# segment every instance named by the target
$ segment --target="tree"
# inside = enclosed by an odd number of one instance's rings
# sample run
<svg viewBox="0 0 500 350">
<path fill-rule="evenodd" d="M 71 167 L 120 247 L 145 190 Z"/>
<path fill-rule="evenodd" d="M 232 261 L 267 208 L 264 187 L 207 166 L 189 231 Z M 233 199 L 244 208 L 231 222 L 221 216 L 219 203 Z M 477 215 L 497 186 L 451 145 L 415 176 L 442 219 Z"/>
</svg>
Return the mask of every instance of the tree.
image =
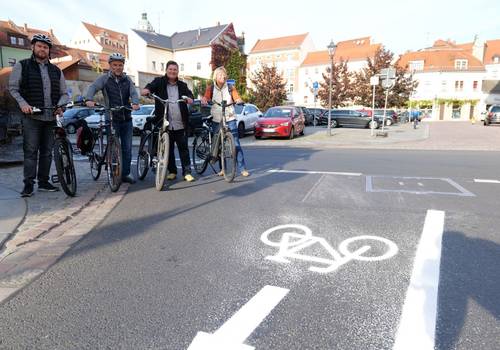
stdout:
<svg viewBox="0 0 500 350">
<path fill-rule="evenodd" d="M 228 78 L 235 80 L 235 84 L 237 91 L 241 94 L 246 94 L 246 78 L 245 74 L 246 64 L 246 57 L 238 50 L 232 50 L 229 58 L 225 65 L 226 70 L 228 74 Z"/>
<path fill-rule="evenodd" d="M 330 81 L 330 77 L 332 77 L 332 107 L 344 106 L 352 100 L 352 85 L 351 87 L 352 73 L 348 72 L 347 61 L 342 60 L 339 62 L 334 64 L 333 73 L 330 75 L 330 67 L 327 68 L 326 73 L 323 73 L 323 81 L 319 90 L 318 93 L 322 106 L 328 108 L 329 104 Z"/>
<path fill-rule="evenodd" d="M 212 52 L 211 63 L 212 71 L 221 66 L 225 66 L 226 64 L 229 60 L 231 56 L 231 50 L 224 46 L 219 44 L 212 44 Z"/>
<path fill-rule="evenodd" d="M 356 103 L 361 105 L 368 106 L 372 106 L 372 91 L 373 87 L 370 84 L 370 78 L 380 73 L 382 69 L 392 66 L 394 55 L 392 52 L 381 47 L 373 58 L 367 57 L 367 67 L 360 72 L 354 74 L 353 89 L 353 93 Z M 407 67 L 400 67 L 399 60 L 395 63 L 396 71 L 396 78 L 394 87 L 389 91 L 388 100 L 388 106 L 395 107 L 403 107 L 416 87 L 416 82 L 412 82 L 412 77 L 407 75 Z M 375 89 L 375 108 L 383 108 L 385 103 L 385 91 L 380 84 Z"/>
<path fill-rule="evenodd" d="M 260 70 L 253 74 L 251 81 L 254 87 L 251 91 L 252 101 L 262 110 L 266 110 L 271 107 L 283 104 L 287 97 L 286 88 L 285 89 L 286 83 L 281 74 L 279 74 L 275 66 L 268 66 L 264 65 Z"/>
</svg>

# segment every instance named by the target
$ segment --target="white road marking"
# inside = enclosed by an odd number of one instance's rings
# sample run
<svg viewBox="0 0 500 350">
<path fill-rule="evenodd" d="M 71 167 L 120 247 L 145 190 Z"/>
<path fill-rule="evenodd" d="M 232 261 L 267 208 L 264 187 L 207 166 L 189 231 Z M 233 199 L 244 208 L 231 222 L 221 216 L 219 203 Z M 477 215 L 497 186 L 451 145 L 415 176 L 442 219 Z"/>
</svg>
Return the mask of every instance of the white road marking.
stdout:
<svg viewBox="0 0 500 350">
<path fill-rule="evenodd" d="M 267 245 L 279 248 L 276 255 L 267 256 L 265 259 L 280 263 L 290 263 L 290 259 L 294 259 L 318 264 L 327 266 L 313 266 L 309 267 L 310 271 L 321 273 L 328 273 L 333 272 L 345 264 L 353 260 L 369 262 L 379 261 L 391 258 L 398 253 L 398 247 L 394 242 L 382 237 L 366 235 L 348 238 L 340 243 L 337 250 L 332 247 L 324 238 L 313 236 L 311 229 L 306 226 L 297 224 L 288 224 L 276 226 L 267 230 L 261 236 L 261 241 Z M 300 251 L 314 245 L 316 247 L 321 246 L 332 258 L 326 258 L 303 254 Z M 383 244 L 387 247 L 386 251 L 380 255 L 376 256 L 364 256 L 363 254 L 372 249 L 370 242 L 376 241 Z M 361 241 L 367 244 L 361 246 L 357 249 L 352 251 L 349 246 L 352 242 Z M 279 236 L 274 232 L 281 232 L 281 240 L 277 241 L 272 240 L 269 238 Z"/>
<path fill-rule="evenodd" d="M 360 176 L 363 174 L 361 173 L 342 172 L 338 172 L 318 171 L 311 171 L 293 170 L 273 169 L 269 170 L 268 169 L 268 173 L 280 173 L 301 174 L 320 174 L 329 175 L 350 176 Z"/>
<path fill-rule="evenodd" d="M 474 179 L 474 182 L 477 183 L 489 183 L 500 184 L 500 181 L 499 180 L 485 179 Z"/>
<path fill-rule="evenodd" d="M 404 186 L 404 182 L 399 182 L 400 187 L 401 186 Z"/>
<path fill-rule="evenodd" d="M 437 311 L 437 303 L 440 265 L 442 238 L 444 227 L 445 211 L 428 210 L 421 238 L 417 250 L 410 282 L 407 292 L 393 350 L 406 350 L 410 349 L 429 350 L 433 350 L 435 345 L 435 331 Z"/>
<path fill-rule="evenodd" d="M 245 340 L 274 308 L 287 294 L 290 290 L 282 288 L 268 285 L 263 288 L 253 297 L 224 324 L 213 334 L 202 332 L 198 332 L 196 336 L 187 350 L 252 350 L 256 348 L 243 344 Z"/>
</svg>

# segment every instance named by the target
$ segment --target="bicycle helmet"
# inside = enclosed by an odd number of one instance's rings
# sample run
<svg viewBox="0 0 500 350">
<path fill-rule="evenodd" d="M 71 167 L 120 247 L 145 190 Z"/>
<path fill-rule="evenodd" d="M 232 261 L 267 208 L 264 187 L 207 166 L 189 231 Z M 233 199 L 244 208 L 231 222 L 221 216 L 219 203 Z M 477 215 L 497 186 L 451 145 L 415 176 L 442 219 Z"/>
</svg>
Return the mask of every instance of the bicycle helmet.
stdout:
<svg viewBox="0 0 500 350">
<path fill-rule="evenodd" d="M 52 46 L 52 42 L 50 38 L 47 35 L 38 33 L 34 35 L 31 41 L 31 44 L 35 44 L 38 40 L 38 42 L 42 42 L 48 45 L 50 49 Z"/>
<path fill-rule="evenodd" d="M 113 61 L 120 61 L 124 63 L 125 63 L 125 58 L 122 54 L 118 53 L 113 53 L 109 56 L 108 63 L 111 63 Z"/>
</svg>

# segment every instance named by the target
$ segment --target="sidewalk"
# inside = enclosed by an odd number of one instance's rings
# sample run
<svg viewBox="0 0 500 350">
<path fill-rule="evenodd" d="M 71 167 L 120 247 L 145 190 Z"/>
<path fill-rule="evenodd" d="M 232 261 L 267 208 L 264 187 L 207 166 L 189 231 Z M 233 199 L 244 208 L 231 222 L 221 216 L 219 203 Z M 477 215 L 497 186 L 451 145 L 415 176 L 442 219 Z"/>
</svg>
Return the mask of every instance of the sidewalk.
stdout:
<svg viewBox="0 0 500 350">
<path fill-rule="evenodd" d="M 473 125 L 468 122 L 425 122 L 419 123 L 418 129 L 413 129 L 413 124 L 396 124 L 385 129 L 389 132 L 387 137 L 379 137 L 371 136 L 371 130 L 358 128 L 338 128 L 332 129 L 332 136 L 328 136 L 326 127 L 307 127 L 304 136 L 299 136 L 292 140 L 274 138 L 257 140 L 251 134 L 240 140 L 244 147 L 272 146 L 279 147 L 309 147 L 322 149 L 327 148 L 351 148 L 431 150 L 470 151 L 500 151 L 500 126 L 490 126 L 486 127 L 479 123 Z M 375 133 L 382 130 L 378 129 Z"/>
</svg>

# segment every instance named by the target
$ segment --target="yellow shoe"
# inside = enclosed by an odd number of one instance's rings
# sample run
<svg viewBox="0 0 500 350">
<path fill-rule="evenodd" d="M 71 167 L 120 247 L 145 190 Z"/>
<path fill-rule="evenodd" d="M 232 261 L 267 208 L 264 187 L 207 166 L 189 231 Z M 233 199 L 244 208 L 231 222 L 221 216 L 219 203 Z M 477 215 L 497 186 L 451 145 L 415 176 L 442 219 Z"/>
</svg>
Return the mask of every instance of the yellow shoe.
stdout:
<svg viewBox="0 0 500 350">
<path fill-rule="evenodd" d="M 188 174 L 184 176 L 184 180 L 188 182 L 192 182 L 196 180 L 195 179 L 191 174 Z"/>
<path fill-rule="evenodd" d="M 241 174 L 243 177 L 247 177 L 251 175 L 250 174 L 247 170 L 243 170 L 241 173 Z"/>
<path fill-rule="evenodd" d="M 168 174 L 167 179 L 168 180 L 172 181 L 176 179 L 177 174 L 173 173 L 169 173 L 171 174 Z"/>
<path fill-rule="evenodd" d="M 222 170 L 216 175 L 220 176 L 224 176 L 224 171 Z"/>
</svg>

